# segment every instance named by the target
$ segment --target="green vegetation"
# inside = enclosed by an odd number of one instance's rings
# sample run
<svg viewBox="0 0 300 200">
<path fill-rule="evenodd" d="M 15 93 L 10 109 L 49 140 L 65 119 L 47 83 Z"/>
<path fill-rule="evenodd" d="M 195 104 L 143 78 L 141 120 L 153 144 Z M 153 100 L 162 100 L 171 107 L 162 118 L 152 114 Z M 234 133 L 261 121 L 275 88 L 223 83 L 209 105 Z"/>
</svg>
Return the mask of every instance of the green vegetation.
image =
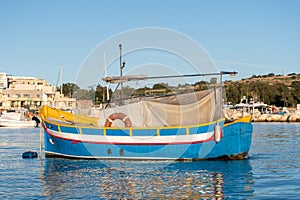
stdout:
<svg viewBox="0 0 300 200">
<path fill-rule="evenodd" d="M 254 75 L 250 78 L 235 82 L 227 82 L 225 85 L 226 96 L 228 102 L 239 103 L 241 96 L 247 96 L 248 100 L 253 99 L 262 101 L 267 104 L 271 105 L 275 105 L 279 107 L 294 107 L 300 103 L 300 74 L 290 74 L 286 76 L 281 76 L 271 73 L 263 76 L 258 76 Z"/>
<path fill-rule="evenodd" d="M 80 87 L 73 83 L 67 83 L 62 85 L 62 89 L 64 96 L 72 98 L 72 97 L 77 99 L 80 100 L 92 100 L 94 104 L 98 104 L 106 100 L 107 99 L 106 94 L 107 96 L 107 91 L 106 87 L 103 87 L 99 85 L 96 86 L 96 91 L 93 87 L 89 87 L 89 89 L 80 89 Z M 109 92 L 110 96 L 112 93 L 112 92 L 110 89 Z M 58 92 L 60 89 L 61 88 L 57 88 Z"/>
</svg>

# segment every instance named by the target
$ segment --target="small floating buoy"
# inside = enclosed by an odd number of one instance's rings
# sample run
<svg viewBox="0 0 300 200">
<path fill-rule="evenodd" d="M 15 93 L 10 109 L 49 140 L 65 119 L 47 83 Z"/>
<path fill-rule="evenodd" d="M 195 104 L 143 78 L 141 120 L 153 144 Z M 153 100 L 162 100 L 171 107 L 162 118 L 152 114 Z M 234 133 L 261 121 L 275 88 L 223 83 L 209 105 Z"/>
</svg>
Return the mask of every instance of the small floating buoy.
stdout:
<svg viewBox="0 0 300 200">
<path fill-rule="evenodd" d="M 28 152 L 24 152 L 22 155 L 22 158 L 37 158 L 38 156 L 37 152 L 30 151 L 26 151 Z"/>
</svg>

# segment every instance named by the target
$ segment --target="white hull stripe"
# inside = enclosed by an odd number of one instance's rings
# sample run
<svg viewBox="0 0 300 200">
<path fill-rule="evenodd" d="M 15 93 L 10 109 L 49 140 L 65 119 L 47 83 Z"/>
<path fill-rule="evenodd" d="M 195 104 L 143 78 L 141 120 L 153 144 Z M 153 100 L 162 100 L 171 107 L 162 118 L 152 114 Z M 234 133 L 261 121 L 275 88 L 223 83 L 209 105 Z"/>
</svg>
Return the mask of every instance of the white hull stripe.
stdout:
<svg viewBox="0 0 300 200">
<path fill-rule="evenodd" d="M 177 144 L 189 144 L 200 143 L 209 141 L 214 140 L 214 132 L 209 132 L 198 134 L 184 135 L 162 136 L 109 136 L 97 135 L 77 134 L 73 134 L 62 132 L 54 131 L 46 128 L 45 130 L 47 134 L 60 139 L 72 141 L 73 143 L 77 143 L 81 142 L 85 143 L 108 144 L 112 144 L 135 145 L 154 145 Z"/>
</svg>

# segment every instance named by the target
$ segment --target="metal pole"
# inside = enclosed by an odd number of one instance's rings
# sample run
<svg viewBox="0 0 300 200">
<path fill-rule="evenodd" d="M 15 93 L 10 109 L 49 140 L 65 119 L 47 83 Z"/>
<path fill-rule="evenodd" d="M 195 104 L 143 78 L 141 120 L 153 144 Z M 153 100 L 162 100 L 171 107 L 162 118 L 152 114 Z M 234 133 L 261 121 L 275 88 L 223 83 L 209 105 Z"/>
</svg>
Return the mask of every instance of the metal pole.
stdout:
<svg viewBox="0 0 300 200">
<path fill-rule="evenodd" d="M 64 93 L 63 92 L 63 88 L 61 87 L 63 87 L 62 80 L 62 63 L 60 66 L 60 94 Z"/>
<path fill-rule="evenodd" d="M 157 76 L 152 76 L 148 77 L 145 75 L 141 75 L 137 77 L 131 76 L 130 77 L 124 76 L 124 79 L 123 79 L 120 77 L 107 77 L 103 79 L 104 81 L 114 83 L 118 83 L 130 81 L 145 80 L 153 79 L 170 78 L 187 77 L 207 76 L 209 76 L 216 75 L 214 76 L 220 75 L 221 72 L 223 76 L 224 75 L 228 75 L 226 74 L 235 75 L 238 73 L 236 72 L 222 72 L 224 71 L 216 73 L 198 74 L 191 74 L 179 75 L 175 75 Z M 122 80 L 124 81 L 117 82 L 115 81 L 118 80 Z M 125 64 L 124 65 L 125 67 Z"/>
<path fill-rule="evenodd" d="M 42 159 L 42 155 L 43 143 L 43 133 L 42 124 L 40 124 L 40 159 Z"/>
<path fill-rule="evenodd" d="M 122 78 L 122 44 L 119 44 L 120 54 L 120 75 Z"/>
<path fill-rule="evenodd" d="M 120 54 L 120 77 L 122 77 L 122 44 L 119 44 Z M 123 104 L 123 83 L 121 83 L 121 104 Z"/>
<path fill-rule="evenodd" d="M 220 87 L 221 85 L 220 90 L 220 118 L 222 118 L 223 106 L 223 98 L 222 94 L 223 96 L 222 91 L 222 74 L 223 74 L 221 71 L 220 76 Z"/>
</svg>

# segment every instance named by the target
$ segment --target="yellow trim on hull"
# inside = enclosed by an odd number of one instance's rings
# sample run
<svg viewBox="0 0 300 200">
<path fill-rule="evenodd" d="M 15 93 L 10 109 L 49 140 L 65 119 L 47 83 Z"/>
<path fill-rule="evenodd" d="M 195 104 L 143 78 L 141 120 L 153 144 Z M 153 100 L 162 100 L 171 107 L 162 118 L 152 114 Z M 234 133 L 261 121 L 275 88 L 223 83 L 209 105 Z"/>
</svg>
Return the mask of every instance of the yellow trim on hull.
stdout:
<svg viewBox="0 0 300 200">
<path fill-rule="evenodd" d="M 248 116 L 246 116 L 235 120 L 229 123 L 224 124 L 224 127 L 230 125 L 231 124 L 243 122 L 241 123 L 250 123 L 252 118 L 252 116 L 250 115 Z"/>
</svg>

